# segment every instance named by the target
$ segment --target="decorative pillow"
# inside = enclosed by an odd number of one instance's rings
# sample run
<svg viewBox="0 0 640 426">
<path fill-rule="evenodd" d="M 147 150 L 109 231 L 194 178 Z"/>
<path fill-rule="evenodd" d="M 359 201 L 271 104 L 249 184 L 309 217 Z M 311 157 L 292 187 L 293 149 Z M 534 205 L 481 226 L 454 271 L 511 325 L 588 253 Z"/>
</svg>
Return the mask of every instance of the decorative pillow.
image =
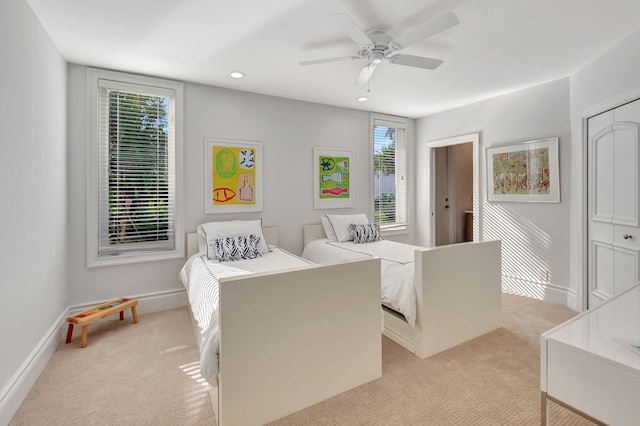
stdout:
<svg viewBox="0 0 640 426">
<path fill-rule="evenodd" d="M 332 241 L 337 241 L 337 239 L 332 227 L 327 217 L 326 216 L 322 216 L 320 217 L 323 228 L 328 239 Z"/>
<path fill-rule="evenodd" d="M 351 224 L 349 227 L 350 234 L 351 234 L 355 243 L 366 243 L 378 241 L 382 240 L 380 233 L 380 229 L 378 224 Z"/>
<path fill-rule="evenodd" d="M 349 230 L 349 224 L 368 224 L 369 222 L 365 214 L 343 215 L 336 215 L 326 214 L 327 217 L 336 236 L 336 241 L 342 242 L 349 241 L 353 239 Z"/>
<path fill-rule="evenodd" d="M 261 218 L 256 220 L 241 220 L 229 221 L 211 222 L 202 224 L 197 227 L 197 231 L 199 235 L 199 239 L 203 239 L 206 243 L 204 246 L 208 259 L 216 259 L 216 254 L 211 243 L 215 240 L 220 238 L 237 236 L 242 235 L 254 235 L 260 238 L 257 246 L 260 253 L 264 254 L 270 251 L 263 234 Z"/>
<path fill-rule="evenodd" d="M 253 234 L 228 237 L 224 237 L 216 239 L 211 243 L 212 247 L 215 252 L 215 258 L 219 261 L 230 261 L 242 259 L 252 259 L 263 256 L 257 247 L 260 237 Z"/>
</svg>

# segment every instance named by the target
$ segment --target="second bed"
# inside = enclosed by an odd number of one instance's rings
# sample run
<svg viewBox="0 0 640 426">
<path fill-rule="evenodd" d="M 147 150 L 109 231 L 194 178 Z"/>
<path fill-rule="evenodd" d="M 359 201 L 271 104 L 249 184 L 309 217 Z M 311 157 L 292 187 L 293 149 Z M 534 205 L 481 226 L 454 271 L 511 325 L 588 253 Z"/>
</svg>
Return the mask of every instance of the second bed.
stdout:
<svg viewBox="0 0 640 426">
<path fill-rule="evenodd" d="M 381 285 L 384 326 L 383 334 L 421 358 L 425 358 L 499 328 L 502 320 L 501 301 L 501 242 L 496 240 L 463 243 L 431 248 L 419 247 L 385 240 L 363 244 L 335 241 L 335 235 L 329 240 L 322 224 L 304 224 L 304 248 L 303 257 L 317 264 L 376 257 L 381 259 Z"/>
</svg>

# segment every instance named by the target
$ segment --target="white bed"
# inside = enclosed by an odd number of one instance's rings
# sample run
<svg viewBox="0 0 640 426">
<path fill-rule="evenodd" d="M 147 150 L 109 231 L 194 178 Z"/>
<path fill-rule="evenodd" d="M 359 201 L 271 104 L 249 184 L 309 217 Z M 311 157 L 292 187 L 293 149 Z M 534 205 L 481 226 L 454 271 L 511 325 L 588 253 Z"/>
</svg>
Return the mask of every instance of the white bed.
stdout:
<svg viewBox="0 0 640 426">
<path fill-rule="evenodd" d="M 218 369 L 212 367 L 216 357 L 204 356 L 202 372 L 211 382 L 210 390 L 218 425 L 258 425 L 272 421 L 377 378 L 381 377 L 380 294 L 380 263 L 378 259 L 358 260 L 339 264 L 310 265 L 300 259 L 290 265 L 289 255 L 275 251 L 257 259 L 225 263 L 259 271 L 219 278 L 219 308 L 218 312 L 219 344 L 208 347 L 213 338 L 194 323 L 197 339 L 205 354 L 217 354 Z M 192 299 L 189 267 L 198 256 L 198 235 L 187 234 L 188 261 L 180 276 Z M 277 229 L 264 227 L 264 236 L 271 246 L 277 245 Z M 190 310 L 194 318 L 202 315 Z M 353 276 L 363 277 L 354 281 Z"/>
<path fill-rule="evenodd" d="M 335 262 L 373 257 L 363 253 L 365 246 L 370 246 L 373 255 L 383 257 L 381 264 L 382 298 L 384 308 L 384 329 L 383 334 L 421 358 L 428 357 L 501 327 L 501 244 L 498 240 L 465 243 L 429 248 L 425 248 L 387 241 L 360 244 L 329 241 L 322 224 L 309 224 L 304 226 L 304 257 L 315 263 Z M 411 313 L 412 306 L 407 307 L 408 300 L 415 303 L 414 318 Z M 390 279 L 402 280 L 402 284 L 385 282 Z M 383 258 L 389 257 L 391 262 Z"/>
</svg>

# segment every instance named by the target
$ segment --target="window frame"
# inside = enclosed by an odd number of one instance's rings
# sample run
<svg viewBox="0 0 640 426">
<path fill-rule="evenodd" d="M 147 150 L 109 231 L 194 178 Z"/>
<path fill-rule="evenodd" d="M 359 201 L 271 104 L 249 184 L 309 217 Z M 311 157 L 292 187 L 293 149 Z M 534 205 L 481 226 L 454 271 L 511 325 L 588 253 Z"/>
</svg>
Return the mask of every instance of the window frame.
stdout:
<svg viewBox="0 0 640 426">
<path fill-rule="evenodd" d="M 183 143 L 183 84 L 179 82 L 92 68 L 87 68 L 87 128 L 86 139 L 88 143 L 86 160 L 87 166 L 86 186 L 87 230 L 87 268 L 184 258 L 184 237 L 182 221 Z M 174 212 L 173 227 L 175 235 L 175 245 L 173 249 L 155 252 L 131 253 L 121 253 L 117 255 L 99 257 L 98 253 L 100 244 L 99 203 L 100 190 L 99 185 L 99 166 L 100 140 L 98 119 L 99 115 L 99 80 L 110 80 L 117 84 L 144 86 L 147 92 L 151 88 L 158 88 L 158 94 L 164 94 L 168 91 L 173 92 L 174 100 L 174 162 L 175 166 L 174 187 Z"/>
<path fill-rule="evenodd" d="M 409 234 L 411 230 L 413 202 L 412 186 L 413 178 L 413 169 L 410 158 L 412 158 L 414 130 L 413 120 L 404 117 L 394 116 L 376 113 L 371 113 L 369 127 L 370 134 L 369 141 L 369 160 L 370 164 L 369 177 L 371 186 L 370 195 L 370 213 L 371 221 L 375 222 L 375 195 L 374 172 L 375 168 L 374 159 L 374 127 L 377 122 L 385 122 L 398 125 L 398 127 L 405 127 L 405 157 L 406 183 L 405 194 L 406 204 L 405 206 L 406 218 L 404 225 L 399 225 L 397 222 L 393 224 L 381 225 L 380 227 L 382 235 L 388 236 Z"/>
</svg>

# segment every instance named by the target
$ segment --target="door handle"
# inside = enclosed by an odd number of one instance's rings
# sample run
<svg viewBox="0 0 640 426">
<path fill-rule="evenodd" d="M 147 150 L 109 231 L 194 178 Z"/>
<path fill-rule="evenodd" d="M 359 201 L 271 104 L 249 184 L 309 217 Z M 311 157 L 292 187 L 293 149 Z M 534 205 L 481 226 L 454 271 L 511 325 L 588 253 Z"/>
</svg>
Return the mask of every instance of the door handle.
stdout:
<svg viewBox="0 0 640 426">
<path fill-rule="evenodd" d="M 625 240 L 633 238 L 632 237 L 632 235 L 626 234 L 624 234 L 623 237 Z"/>
</svg>

